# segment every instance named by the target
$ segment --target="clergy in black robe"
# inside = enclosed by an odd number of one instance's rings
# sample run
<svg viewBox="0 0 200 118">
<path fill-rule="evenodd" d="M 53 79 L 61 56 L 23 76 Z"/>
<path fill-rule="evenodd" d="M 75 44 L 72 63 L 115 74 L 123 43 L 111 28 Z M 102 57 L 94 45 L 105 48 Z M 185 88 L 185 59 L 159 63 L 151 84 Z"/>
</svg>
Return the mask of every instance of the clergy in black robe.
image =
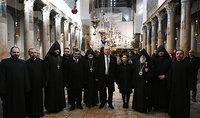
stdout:
<svg viewBox="0 0 200 118">
<path fill-rule="evenodd" d="M 168 75 L 171 62 L 171 59 L 168 53 L 164 47 L 163 45 L 160 45 L 157 50 L 157 52 L 153 60 L 155 72 L 155 78 L 154 76 L 152 84 L 153 86 L 153 107 L 158 110 L 163 112 L 167 112 L 168 111 L 169 103 L 169 91 L 167 87 L 168 79 Z"/>
<path fill-rule="evenodd" d="M 189 118 L 190 116 L 190 92 L 188 84 L 188 73 L 189 71 L 188 64 L 184 59 L 183 61 L 184 53 L 182 50 L 177 50 L 176 55 L 176 59 L 171 65 L 168 79 L 169 81 L 168 87 L 169 87 L 170 92 L 169 109 L 169 114 L 171 118 Z"/>
<path fill-rule="evenodd" d="M 29 118 L 39 118 L 43 116 L 43 94 L 42 89 L 44 86 L 43 66 L 43 61 L 40 59 L 36 58 L 37 54 L 35 49 L 31 48 L 28 53 L 30 57 L 26 62 L 29 76 L 30 81 L 31 85 L 31 91 L 26 94 L 26 113 Z"/>
<path fill-rule="evenodd" d="M 140 51 L 140 60 L 136 61 L 135 65 L 134 63 L 133 77 L 133 81 L 134 93 L 133 98 L 132 109 L 133 109 L 140 112 L 145 113 L 149 113 L 151 111 L 152 107 L 152 78 L 154 75 L 153 69 L 153 65 L 148 54 L 147 53 L 145 49 L 144 49 Z"/>
<path fill-rule="evenodd" d="M 3 93 L 5 93 L 1 96 L 3 103 L 3 118 L 25 118 L 26 113 L 25 112 L 25 92 L 26 92 L 30 91 L 30 87 L 29 78 L 25 61 L 20 59 L 19 60 L 20 51 L 18 47 L 12 47 L 10 51 L 11 57 L 6 59 L 3 59 L 1 65 L 1 76 L 4 81 L 4 83 L 3 87 L 5 87 Z"/>
<path fill-rule="evenodd" d="M 76 108 L 83 109 L 82 104 L 81 106 L 82 96 L 82 90 L 84 85 L 86 81 L 85 80 L 86 74 L 85 70 L 86 72 L 86 64 L 84 59 L 79 57 L 82 55 L 80 55 L 80 51 L 77 49 L 78 50 L 74 50 L 73 55 L 69 60 L 69 63 L 68 63 L 66 68 L 68 73 L 67 80 L 67 84 L 68 88 L 70 91 L 71 92 L 70 95 L 72 95 L 71 98 L 71 106 L 70 110 L 74 110 L 75 109 L 75 105 L 78 107 Z"/>
<path fill-rule="evenodd" d="M 194 55 L 194 51 L 192 50 L 189 51 L 189 56 L 188 56 L 184 59 L 188 62 L 190 70 L 189 68 L 189 87 L 191 91 L 192 89 L 192 97 L 194 102 L 197 102 L 196 98 L 197 92 L 197 79 L 198 71 L 200 64 L 200 59 Z"/>
<path fill-rule="evenodd" d="M 121 63 L 118 63 L 117 74 L 117 78 L 116 82 L 118 85 L 119 91 L 122 95 L 123 104 L 123 108 L 127 108 L 129 107 L 129 103 L 130 95 L 132 92 L 132 78 L 133 80 L 132 73 L 132 65 L 130 62 L 129 64 L 130 60 L 128 61 L 128 57 L 125 53 L 121 55 Z"/>
<path fill-rule="evenodd" d="M 114 86 L 114 82 L 116 79 L 116 74 L 117 60 L 116 62 L 117 58 L 110 54 L 110 48 L 109 46 L 105 46 L 104 49 L 104 53 L 99 55 L 96 60 L 96 72 L 95 77 L 98 82 L 100 94 L 100 99 L 101 105 L 99 107 L 100 109 L 103 108 L 106 102 L 107 100 L 108 102 L 109 106 L 111 109 L 115 109 L 114 108 L 112 104 L 113 97 L 113 93 L 115 89 Z M 107 98 L 107 92 L 106 88 L 108 88 L 108 101 Z"/>
<path fill-rule="evenodd" d="M 60 55 L 60 46 L 58 42 L 56 41 L 51 47 L 44 60 L 45 76 L 45 85 L 46 83 L 45 90 L 45 102 L 44 104 L 46 109 L 49 113 L 53 113 L 61 111 L 62 109 L 66 107 L 65 96 L 64 88 L 66 83 L 65 82 L 63 76 L 63 63 L 62 59 L 63 59 Z"/>
<path fill-rule="evenodd" d="M 84 101 L 87 107 L 89 107 L 96 106 L 96 105 L 98 102 L 98 92 L 97 83 L 95 77 L 95 62 L 96 62 L 95 58 L 95 54 L 93 50 L 91 49 L 93 48 L 89 48 L 87 51 L 85 56 L 86 60 L 85 63 L 86 61 L 86 70 L 87 68 L 86 73 L 87 73 L 86 76 L 87 74 L 86 81 L 86 85 L 84 87 Z"/>
</svg>

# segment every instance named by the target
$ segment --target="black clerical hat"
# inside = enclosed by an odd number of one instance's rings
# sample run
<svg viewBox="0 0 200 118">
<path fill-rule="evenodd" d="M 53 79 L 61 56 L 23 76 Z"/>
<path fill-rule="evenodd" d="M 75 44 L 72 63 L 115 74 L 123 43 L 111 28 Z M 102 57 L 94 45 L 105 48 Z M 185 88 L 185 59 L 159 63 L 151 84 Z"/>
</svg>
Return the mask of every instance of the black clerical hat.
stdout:
<svg viewBox="0 0 200 118">
<path fill-rule="evenodd" d="M 150 57 L 146 51 L 147 50 L 143 49 L 139 52 L 140 57 L 141 55 L 145 55 L 146 59 L 149 60 L 150 58 Z"/>
<path fill-rule="evenodd" d="M 157 48 L 157 52 L 156 57 L 157 57 L 159 52 L 164 52 L 164 57 L 166 57 L 170 58 L 169 54 L 168 53 L 163 45 L 161 45 Z"/>
<path fill-rule="evenodd" d="M 60 54 L 61 52 L 60 45 L 57 40 L 51 47 L 48 52 L 46 56 L 45 55 L 45 59 L 54 54 L 54 51 L 58 49 L 60 50 Z"/>
</svg>

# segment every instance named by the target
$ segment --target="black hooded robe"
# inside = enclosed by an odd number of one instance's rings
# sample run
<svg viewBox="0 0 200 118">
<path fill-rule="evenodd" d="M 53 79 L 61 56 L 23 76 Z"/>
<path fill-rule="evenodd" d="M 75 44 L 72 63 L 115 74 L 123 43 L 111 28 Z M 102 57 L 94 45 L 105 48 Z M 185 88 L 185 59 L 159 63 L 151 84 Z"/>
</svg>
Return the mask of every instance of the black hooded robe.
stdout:
<svg viewBox="0 0 200 118">
<path fill-rule="evenodd" d="M 26 113 L 25 112 L 25 92 L 26 92 L 30 91 L 30 87 L 29 78 L 26 65 L 24 60 L 19 59 L 15 60 L 11 58 L 7 58 L 7 59 L 2 60 L 1 67 L 1 78 L 2 78 L 5 85 L 1 85 L 4 87 L 3 90 L 3 95 L 1 96 L 3 103 L 3 112 L 4 118 L 25 118 Z"/>
<path fill-rule="evenodd" d="M 154 74 L 153 71 L 153 66 L 149 56 L 148 56 L 147 52 L 143 49 L 140 53 L 140 55 L 146 55 L 146 59 L 147 59 L 145 63 L 140 63 L 139 59 L 134 65 L 133 80 L 134 93 L 133 98 L 132 109 L 136 109 L 134 110 L 144 113 L 149 113 L 151 111 L 152 107 L 152 78 Z M 139 75 L 139 73 L 140 69 L 144 66 L 143 70 L 142 68 L 143 75 Z M 148 70 L 148 72 L 145 72 L 145 66 L 147 66 Z"/>
<path fill-rule="evenodd" d="M 153 84 L 152 82 L 153 88 L 153 106 L 159 110 L 165 112 L 169 111 L 168 110 L 169 102 L 169 91 L 167 87 L 168 79 L 168 75 L 171 62 L 171 59 L 168 54 L 164 47 L 164 46 L 160 45 L 157 51 L 158 52 L 155 56 L 153 60 L 154 64 L 155 72 L 155 77 L 153 79 Z M 158 75 L 165 75 L 165 78 L 161 80 L 161 79 L 158 78 Z M 165 53 L 164 54 L 162 57 L 158 55 L 159 51 L 160 53 L 161 51 Z"/>
<path fill-rule="evenodd" d="M 98 102 L 98 92 L 97 83 L 95 77 L 95 65 L 96 61 L 95 58 L 95 54 L 94 52 L 90 47 L 87 51 L 85 58 L 86 56 L 86 70 L 87 68 L 86 73 L 87 73 L 86 76 L 87 74 L 86 80 L 86 84 L 84 88 L 84 101 L 86 104 L 86 106 L 96 105 Z M 94 58 L 93 56 L 93 59 L 88 59 L 88 55 L 91 54 L 93 54 Z M 91 70 L 90 71 L 90 66 L 93 69 Z"/>
<path fill-rule="evenodd" d="M 173 118 L 189 118 L 190 116 L 190 93 L 188 83 L 188 66 L 187 62 L 183 60 L 179 61 L 175 60 L 176 61 L 172 62 L 170 69 L 169 76 L 168 80 L 169 82 L 168 86 L 170 90 L 169 110 L 169 115 Z"/>
<path fill-rule="evenodd" d="M 38 117 L 43 116 L 43 93 L 42 88 L 44 87 L 44 83 L 43 66 L 43 61 L 40 59 L 32 60 L 34 59 L 28 59 L 26 62 L 29 75 L 31 86 L 31 90 L 30 92 L 26 94 L 26 109 L 27 115 L 31 118 L 40 118 Z"/>
<path fill-rule="evenodd" d="M 58 112 L 62 110 L 62 109 L 66 107 L 65 96 L 64 88 L 65 84 L 65 82 L 63 76 L 63 68 L 62 57 L 59 55 L 55 55 L 53 50 L 60 49 L 60 46 L 58 42 L 55 42 L 52 46 L 47 54 L 47 55 L 44 60 L 45 76 L 45 85 L 46 83 L 45 90 L 45 102 L 44 104 L 46 109 L 49 113 Z"/>
</svg>

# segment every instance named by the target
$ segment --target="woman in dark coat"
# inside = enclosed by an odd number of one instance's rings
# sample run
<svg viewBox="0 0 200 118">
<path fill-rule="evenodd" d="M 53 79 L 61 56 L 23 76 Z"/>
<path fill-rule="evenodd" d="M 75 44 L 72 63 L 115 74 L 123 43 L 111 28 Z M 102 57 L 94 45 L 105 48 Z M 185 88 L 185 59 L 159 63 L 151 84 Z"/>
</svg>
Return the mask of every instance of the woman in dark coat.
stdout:
<svg viewBox="0 0 200 118">
<path fill-rule="evenodd" d="M 98 94 L 97 83 L 95 79 L 95 54 L 94 52 L 90 47 L 87 51 L 85 56 L 86 60 L 85 63 L 86 61 L 86 70 L 87 68 L 86 73 L 87 73 L 86 76 L 87 74 L 86 81 L 86 85 L 84 87 L 84 101 L 87 107 L 89 107 L 96 106 L 98 102 Z"/>
<path fill-rule="evenodd" d="M 118 87 L 120 91 L 121 95 L 122 93 L 123 104 L 123 108 L 128 108 L 129 104 L 130 95 L 132 92 L 132 79 L 131 66 L 132 66 L 130 62 L 129 64 L 130 60 L 128 63 L 128 56 L 126 54 L 122 54 L 121 61 L 120 65 L 119 63 L 118 66 L 118 74 L 117 78 L 118 76 L 117 81 Z"/>
<path fill-rule="evenodd" d="M 135 65 L 134 63 L 133 78 L 133 82 L 134 92 L 132 108 L 133 109 L 140 112 L 145 113 L 149 113 L 151 111 L 152 107 L 152 98 L 151 100 L 152 92 L 152 79 L 154 75 L 153 70 L 153 66 L 149 56 L 144 48 L 141 52 L 140 50 L 140 60 L 136 61 Z"/>
</svg>

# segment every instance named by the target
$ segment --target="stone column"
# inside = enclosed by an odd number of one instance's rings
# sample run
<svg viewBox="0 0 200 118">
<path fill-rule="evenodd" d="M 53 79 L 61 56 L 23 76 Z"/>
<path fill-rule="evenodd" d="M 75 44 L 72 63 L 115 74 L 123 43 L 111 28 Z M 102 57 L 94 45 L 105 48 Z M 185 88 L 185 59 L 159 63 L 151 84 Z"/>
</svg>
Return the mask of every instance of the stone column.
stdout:
<svg viewBox="0 0 200 118">
<path fill-rule="evenodd" d="M 25 59 L 27 59 L 29 58 L 28 54 L 28 50 L 31 48 L 34 48 L 34 16 L 33 5 L 35 0 L 24 0 L 24 18 L 25 22 L 24 20 L 25 25 L 24 40 L 24 49 Z"/>
<path fill-rule="evenodd" d="M 147 26 L 147 52 L 150 56 L 151 54 L 151 23 L 148 23 Z"/>
<path fill-rule="evenodd" d="M 143 29 L 143 41 L 142 48 L 146 49 L 147 39 L 147 30 L 146 26 L 143 26 L 142 31 Z"/>
<path fill-rule="evenodd" d="M 55 26 L 56 32 L 55 33 L 56 37 L 56 41 L 60 42 L 58 43 L 61 44 L 61 20 L 62 16 L 59 14 L 58 14 L 54 17 L 55 19 Z"/>
<path fill-rule="evenodd" d="M 154 50 L 158 49 L 157 48 L 156 44 L 157 42 L 157 19 L 155 18 L 151 20 L 152 28 L 151 42 L 151 54 L 153 54 Z"/>
<path fill-rule="evenodd" d="M 75 25 L 72 23 L 71 22 L 70 29 L 70 51 L 74 50 L 73 49 L 73 45 L 74 37 L 74 33 Z"/>
<path fill-rule="evenodd" d="M 43 43 L 42 42 L 43 46 L 42 44 L 43 49 L 42 47 L 43 53 L 43 57 L 45 57 L 48 52 L 48 51 L 50 48 L 50 14 L 51 8 L 49 6 L 45 6 L 45 8 L 44 6 L 42 10 L 43 16 L 43 41 L 42 39 Z"/>
<path fill-rule="evenodd" d="M 164 12 L 160 12 L 157 14 L 156 15 L 158 19 L 158 46 L 157 44 L 158 48 L 160 45 L 164 45 L 164 25 L 163 21 L 164 17 Z"/>
<path fill-rule="evenodd" d="M 7 58 L 8 54 L 7 47 L 7 33 L 8 35 L 7 28 L 7 6 L 6 1 L 8 0 L 0 0 L 0 11 L 1 9 L 0 16 L 0 31 L 1 29 L 0 34 L 0 61 L 5 58 Z"/>
<path fill-rule="evenodd" d="M 65 20 L 64 23 L 64 48 L 68 48 L 67 47 L 69 48 L 68 33 L 69 33 L 69 20 Z"/>
<path fill-rule="evenodd" d="M 184 52 L 185 53 L 184 56 L 187 56 L 190 48 L 190 44 L 191 32 L 191 24 L 190 20 L 191 14 L 191 0 L 181 0 L 181 24 L 180 28 L 181 26 L 180 31 L 180 50 L 181 48 Z"/>
<path fill-rule="evenodd" d="M 196 28 L 196 21 L 193 19 L 191 23 L 191 48 L 189 49 L 193 50 L 196 54 L 196 48 L 197 50 L 196 43 L 197 43 L 196 38 L 198 37 L 195 36 Z"/>
<path fill-rule="evenodd" d="M 7 33 L 8 35 L 7 28 L 7 6 L 6 1 L 8 0 L 0 0 L 0 11 L 1 9 L 0 16 L 0 26 L 1 28 L 0 31 L 1 29 L 0 34 L 0 61 L 5 58 L 7 58 L 8 54 L 7 47 Z"/>
<path fill-rule="evenodd" d="M 77 27 L 77 31 L 76 29 L 77 33 L 77 45 L 80 50 L 80 30 L 81 32 L 80 27 Z"/>
<path fill-rule="evenodd" d="M 171 53 L 175 48 L 175 16 L 174 18 L 175 14 L 175 3 L 168 3 L 165 7 L 167 11 L 167 49 L 168 53 Z"/>
</svg>

